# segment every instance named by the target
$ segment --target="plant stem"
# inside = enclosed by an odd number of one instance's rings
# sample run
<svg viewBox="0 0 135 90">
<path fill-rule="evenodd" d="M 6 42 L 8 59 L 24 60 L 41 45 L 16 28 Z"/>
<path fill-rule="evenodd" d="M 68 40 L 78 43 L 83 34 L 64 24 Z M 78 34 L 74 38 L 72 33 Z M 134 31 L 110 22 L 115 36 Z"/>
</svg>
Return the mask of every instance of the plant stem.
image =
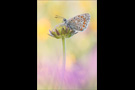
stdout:
<svg viewBox="0 0 135 90">
<path fill-rule="evenodd" d="M 66 47 L 65 42 L 66 42 L 64 37 L 62 37 L 62 41 L 63 49 L 63 58 L 62 71 L 62 85 L 61 86 L 65 85 L 64 84 L 64 75 L 65 71 L 66 59 Z"/>
<path fill-rule="evenodd" d="M 62 37 L 62 41 L 63 49 L 63 74 L 65 72 L 65 68 L 66 60 L 66 50 L 65 39 L 66 38 Z"/>
</svg>

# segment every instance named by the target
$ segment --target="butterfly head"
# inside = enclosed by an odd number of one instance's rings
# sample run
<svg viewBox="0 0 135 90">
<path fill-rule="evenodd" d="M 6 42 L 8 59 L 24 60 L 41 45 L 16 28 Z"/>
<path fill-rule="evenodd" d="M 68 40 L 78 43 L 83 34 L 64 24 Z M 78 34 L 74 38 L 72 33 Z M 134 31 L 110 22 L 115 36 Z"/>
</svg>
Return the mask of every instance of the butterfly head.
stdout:
<svg viewBox="0 0 135 90">
<path fill-rule="evenodd" d="M 63 20 L 65 23 L 66 25 L 67 21 L 64 17 Z"/>
</svg>

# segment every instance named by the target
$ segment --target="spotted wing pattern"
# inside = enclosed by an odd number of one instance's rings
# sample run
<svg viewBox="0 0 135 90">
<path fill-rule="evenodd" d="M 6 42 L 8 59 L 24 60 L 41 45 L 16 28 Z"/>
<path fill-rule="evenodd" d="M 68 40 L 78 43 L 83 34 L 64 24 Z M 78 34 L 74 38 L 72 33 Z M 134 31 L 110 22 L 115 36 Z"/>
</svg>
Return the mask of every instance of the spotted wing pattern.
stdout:
<svg viewBox="0 0 135 90">
<path fill-rule="evenodd" d="M 90 17 L 89 13 L 85 13 L 85 14 L 78 15 L 70 19 L 69 19 L 67 24 L 69 24 L 69 25 L 72 30 L 83 31 L 87 28 L 90 21 Z"/>
</svg>

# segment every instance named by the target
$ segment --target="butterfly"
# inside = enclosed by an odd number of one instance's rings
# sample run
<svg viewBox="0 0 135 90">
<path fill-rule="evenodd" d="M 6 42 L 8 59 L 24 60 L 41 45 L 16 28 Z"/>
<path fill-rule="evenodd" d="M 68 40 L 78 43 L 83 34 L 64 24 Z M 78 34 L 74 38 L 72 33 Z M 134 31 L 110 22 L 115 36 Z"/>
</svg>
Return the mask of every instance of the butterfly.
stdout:
<svg viewBox="0 0 135 90">
<path fill-rule="evenodd" d="M 69 19 L 68 20 L 63 17 L 56 15 L 55 19 L 56 18 L 62 18 L 64 23 L 59 24 L 61 25 L 65 25 L 69 28 L 74 31 L 82 31 L 86 30 L 89 24 L 90 20 L 90 14 L 88 13 L 83 13 L 85 14 L 81 14 Z"/>
</svg>

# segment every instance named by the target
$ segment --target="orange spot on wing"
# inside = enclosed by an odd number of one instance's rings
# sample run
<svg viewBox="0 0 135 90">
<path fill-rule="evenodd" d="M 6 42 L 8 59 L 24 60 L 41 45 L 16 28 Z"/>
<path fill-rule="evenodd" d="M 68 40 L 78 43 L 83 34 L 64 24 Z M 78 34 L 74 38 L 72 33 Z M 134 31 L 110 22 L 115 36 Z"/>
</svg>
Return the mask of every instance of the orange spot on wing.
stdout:
<svg viewBox="0 0 135 90">
<path fill-rule="evenodd" d="M 83 27 L 85 27 L 84 24 Z"/>
<path fill-rule="evenodd" d="M 80 17 L 83 18 L 83 16 Z"/>
<path fill-rule="evenodd" d="M 80 30 L 82 31 L 84 29 L 81 28 Z"/>
<path fill-rule="evenodd" d="M 85 17 L 84 19 L 83 17 L 84 21 L 85 23 L 86 21 Z"/>
</svg>

